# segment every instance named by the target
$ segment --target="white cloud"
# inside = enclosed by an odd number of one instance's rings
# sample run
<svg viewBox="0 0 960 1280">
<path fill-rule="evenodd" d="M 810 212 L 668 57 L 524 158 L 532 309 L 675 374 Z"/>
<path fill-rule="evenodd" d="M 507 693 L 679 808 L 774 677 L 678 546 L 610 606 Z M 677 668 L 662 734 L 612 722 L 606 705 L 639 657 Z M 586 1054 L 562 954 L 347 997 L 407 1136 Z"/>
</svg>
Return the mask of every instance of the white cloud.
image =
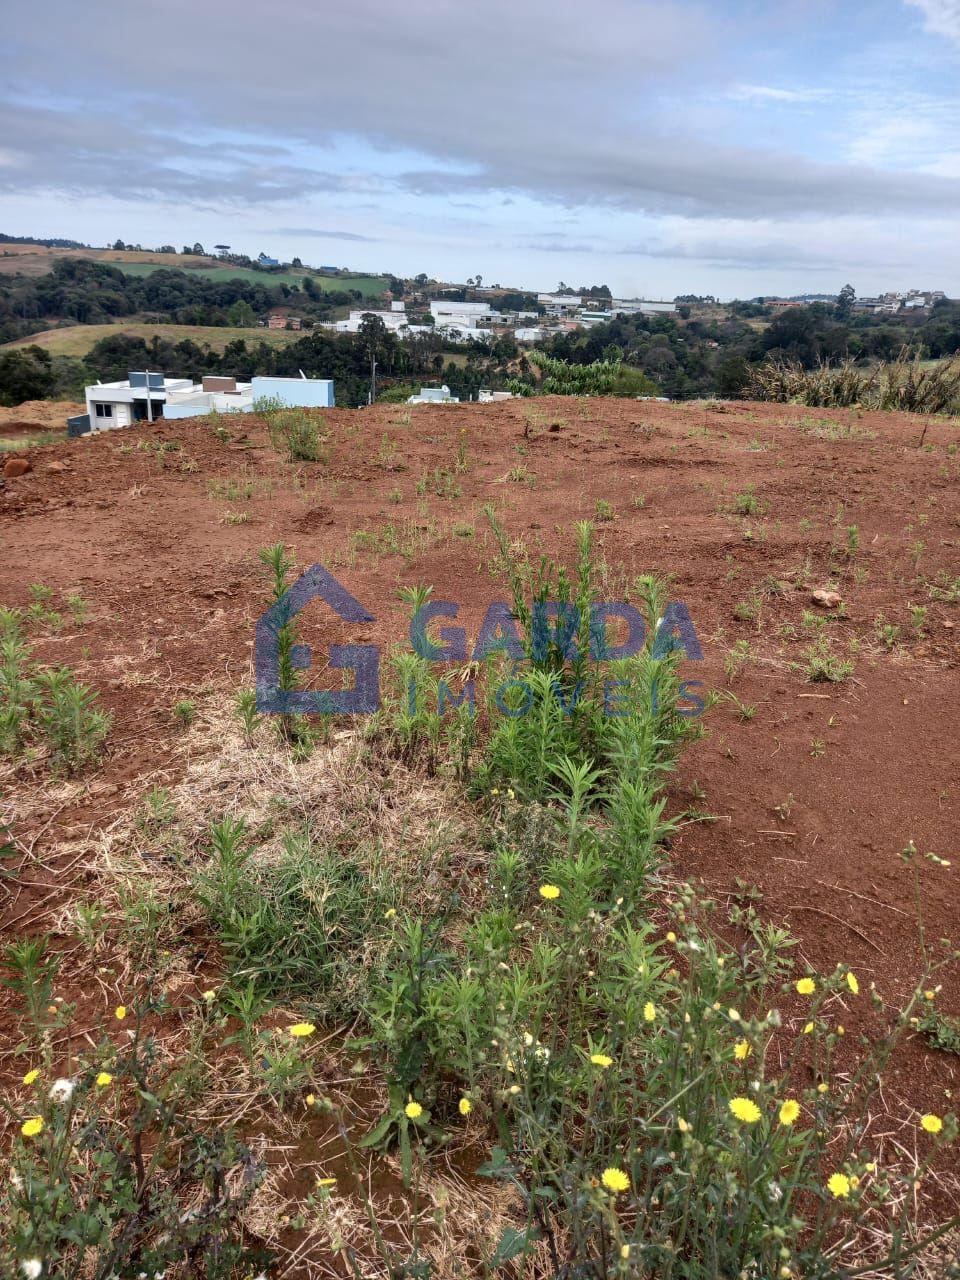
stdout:
<svg viewBox="0 0 960 1280">
<path fill-rule="evenodd" d="M 960 0 L 906 0 L 907 4 L 922 11 L 925 28 L 935 34 L 944 36 L 960 44 Z"/>
</svg>

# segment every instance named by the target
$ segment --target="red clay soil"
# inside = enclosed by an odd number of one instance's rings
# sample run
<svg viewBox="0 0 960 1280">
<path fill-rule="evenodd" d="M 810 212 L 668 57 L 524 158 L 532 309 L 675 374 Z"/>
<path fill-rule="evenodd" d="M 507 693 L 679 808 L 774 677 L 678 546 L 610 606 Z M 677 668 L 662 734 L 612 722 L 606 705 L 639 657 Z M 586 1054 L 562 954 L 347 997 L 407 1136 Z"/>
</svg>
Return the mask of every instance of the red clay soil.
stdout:
<svg viewBox="0 0 960 1280">
<path fill-rule="evenodd" d="M 30 582 L 81 593 L 92 605 L 89 620 L 38 640 L 37 657 L 75 666 L 115 716 L 107 753 L 79 802 L 61 810 L 52 789 L 32 828 L 13 833 L 51 871 L 3 893 L 2 924 L 10 937 L 47 926 L 58 900 L 57 869 L 71 866 L 63 839 L 106 822 L 141 798 L 132 780 L 171 761 L 176 699 L 251 684 L 253 625 L 267 598 L 258 549 L 281 540 L 295 549 L 298 568 L 323 562 L 376 617 L 375 624 L 335 628 L 318 609 L 309 622 L 314 650 L 344 638 L 390 645 L 406 640 L 397 584 L 433 583 L 435 598 L 456 600 L 471 640 L 489 602 L 506 596 L 484 567 L 492 552 L 480 508 L 495 503 L 512 535 L 570 561 L 573 525 L 609 502 L 615 518 L 598 525 L 612 598 L 641 572 L 671 576 L 671 596 L 689 606 L 705 655 L 683 671 L 758 708 L 748 721 L 727 701 L 707 713 L 708 734 L 684 753 L 670 792 L 674 813 L 695 806 L 716 818 L 684 826 L 671 851 L 676 875 L 701 881 L 719 899 L 755 885 L 762 918 L 790 928 L 802 959 L 823 971 L 846 961 L 894 1007 L 902 1006 L 922 967 L 911 870 L 898 856 L 908 843 L 953 863 L 948 868 L 922 856 L 917 864 L 927 943 L 960 934 L 960 603 L 930 598 L 935 581 L 960 579 L 960 425 L 910 416 L 752 404 L 678 404 L 550 398 L 531 402 L 326 412 L 327 459 L 290 464 L 273 449 L 260 420 L 228 421 L 224 440 L 203 420 L 147 425 L 29 451 L 35 468 L 0 491 L 0 604 L 25 605 Z M 959 1059 L 913 1040 L 895 1064 L 884 1098 L 890 1113 L 951 1109 Z M 802 618 L 837 564 L 845 612 L 826 627 L 837 653 L 856 660 L 852 677 L 839 684 L 810 683 L 803 667 L 814 634 Z M 420 478 L 440 467 L 453 472 L 461 433 L 469 456 L 456 499 L 416 493 Z M 416 548 L 410 558 L 351 542 L 351 534 L 391 526 Z M 938 1009 L 960 1015 L 960 975 L 955 964 L 942 972 Z M 752 659 L 730 680 L 723 664 L 737 640 L 749 642 Z M 865 1004 L 851 1000 L 845 1019 L 852 1056 Z M 754 491 L 762 513 L 735 515 L 735 496 Z M 878 639 L 878 615 L 902 629 L 892 649 Z M 849 525 L 858 529 L 859 548 L 849 559 L 830 548 L 846 546 Z M 910 604 L 928 608 L 920 631 L 911 620 Z M 22 774 L 6 782 L 10 790 L 39 785 Z M 760 591 L 758 619 L 741 606 Z"/>
</svg>

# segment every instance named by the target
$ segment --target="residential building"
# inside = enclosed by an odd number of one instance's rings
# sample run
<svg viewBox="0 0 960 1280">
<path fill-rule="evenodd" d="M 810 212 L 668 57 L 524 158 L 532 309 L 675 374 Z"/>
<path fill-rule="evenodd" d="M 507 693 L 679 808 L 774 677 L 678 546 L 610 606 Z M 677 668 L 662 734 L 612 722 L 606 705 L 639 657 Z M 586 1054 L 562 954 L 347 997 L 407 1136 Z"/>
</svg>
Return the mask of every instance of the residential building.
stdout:
<svg viewBox="0 0 960 1280">
<path fill-rule="evenodd" d="M 206 376 L 198 384 L 187 378 L 169 378 L 158 372 L 131 372 L 126 381 L 99 383 L 85 387 L 87 413 L 68 419 L 68 431 L 71 437 L 129 426 L 134 422 L 190 418 L 216 411 L 221 413 L 252 412 L 257 401 L 270 400 L 288 407 L 334 407 L 334 382 L 328 379 L 258 376 L 248 383 L 238 382 L 232 377 Z"/>
<path fill-rule="evenodd" d="M 557 316 L 581 309 L 582 301 L 582 296 L 559 294 L 539 293 L 537 297 L 538 305 L 543 306 L 547 315 Z"/>
<path fill-rule="evenodd" d="M 479 389 L 477 399 L 479 403 L 490 403 L 513 399 L 514 393 L 507 391 L 484 389 Z"/>
<path fill-rule="evenodd" d="M 519 327 L 514 330 L 513 335 L 514 339 L 519 343 L 534 343 L 540 341 L 547 336 L 547 331 L 537 325 L 532 327 Z"/>
</svg>

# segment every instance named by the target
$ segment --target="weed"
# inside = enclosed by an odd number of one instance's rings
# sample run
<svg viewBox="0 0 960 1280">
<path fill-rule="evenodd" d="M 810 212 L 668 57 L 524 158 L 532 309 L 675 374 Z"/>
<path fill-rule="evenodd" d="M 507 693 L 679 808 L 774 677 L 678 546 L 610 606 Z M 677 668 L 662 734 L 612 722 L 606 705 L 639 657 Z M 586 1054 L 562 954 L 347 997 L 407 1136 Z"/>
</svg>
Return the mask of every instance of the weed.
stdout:
<svg viewBox="0 0 960 1280">
<path fill-rule="evenodd" d="M 608 522 L 615 520 L 615 511 L 611 503 L 604 499 L 598 499 L 596 503 L 595 512 L 595 518 L 600 522 Z"/>
<path fill-rule="evenodd" d="M 190 699 L 181 699 L 174 705 L 173 712 L 175 720 L 180 727 L 187 728 L 195 722 L 197 711 L 196 704 Z"/>
<path fill-rule="evenodd" d="M 827 638 L 822 636 L 806 650 L 806 672 L 808 680 L 815 682 L 824 682 L 837 683 L 845 681 L 852 673 L 854 668 L 853 662 L 841 658 L 834 654 Z"/>
</svg>

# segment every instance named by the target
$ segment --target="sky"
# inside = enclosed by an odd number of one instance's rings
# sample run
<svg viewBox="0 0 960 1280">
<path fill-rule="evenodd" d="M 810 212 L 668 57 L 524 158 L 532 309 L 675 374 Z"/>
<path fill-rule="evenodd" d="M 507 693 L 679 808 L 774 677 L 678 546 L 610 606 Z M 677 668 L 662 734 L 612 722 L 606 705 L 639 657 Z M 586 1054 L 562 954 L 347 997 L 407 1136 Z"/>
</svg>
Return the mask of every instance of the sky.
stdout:
<svg viewBox="0 0 960 1280">
<path fill-rule="evenodd" d="M 861 296 L 889 289 L 938 288 L 960 297 L 960 0 L 539 0 L 351 0 L 337 4 L 305 0 L 164 0 L 163 5 L 51 0 L 9 7 L 0 30 L 0 232 L 154 246 L 225 242 L 241 252 L 368 270 L 543 289 L 608 283 L 616 296 L 672 297 L 693 292 L 724 298 L 837 291 L 849 280 Z"/>
</svg>

